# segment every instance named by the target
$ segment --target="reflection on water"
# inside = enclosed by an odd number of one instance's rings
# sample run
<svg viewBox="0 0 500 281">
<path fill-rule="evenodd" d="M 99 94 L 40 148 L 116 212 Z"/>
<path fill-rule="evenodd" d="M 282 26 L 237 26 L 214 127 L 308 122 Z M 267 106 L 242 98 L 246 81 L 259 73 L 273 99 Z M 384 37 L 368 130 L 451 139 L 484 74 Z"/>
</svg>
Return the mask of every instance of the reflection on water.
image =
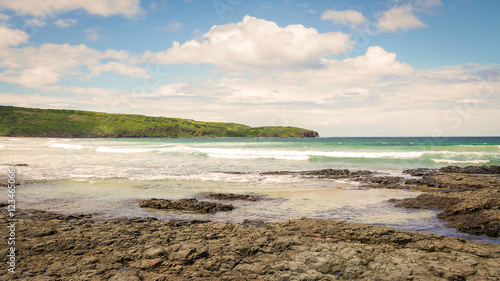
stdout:
<svg viewBox="0 0 500 281">
<path fill-rule="evenodd" d="M 305 217 L 384 225 L 408 231 L 424 231 L 500 244 L 500 239 L 491 239 L 464 234 L 445 227 L 442 221 L 436 218 L 437 211 L 397 208 L 387 201 L 390 197 L 399 199 L 418 196 L 419 192 L 404 190 L 370 189 L 360 189 L 346 182 L 327 180 L 302 180 L 298 181 L 294 179 L 263 183 L 247 182 L 208 181 L 183 179 L 151 180 L 147 181 L 122 179 L 80 179 L 37 182 L 26 184 L 18 188 L 19 207 L 40 209 L 65 213 L 94 213 L 100 218 L 123 217 L 155 217 L 162 220 L 177 219 L 206 219 L 214 221 L 222 221 L 241 222 L 245 219 L 271 221 L 281 221 Z M 214 214 L 200 214 L 138 208 L 139 199 L 161 198 L 176 199 L 196 197 L 201 199 L 202 192 L 248 193 L 263 195 L 267 199 L 255 202 L 239 201 L 226 202 L 233 204 L 236 208 L 229 212 L 218 212 Z"/>
</svg>

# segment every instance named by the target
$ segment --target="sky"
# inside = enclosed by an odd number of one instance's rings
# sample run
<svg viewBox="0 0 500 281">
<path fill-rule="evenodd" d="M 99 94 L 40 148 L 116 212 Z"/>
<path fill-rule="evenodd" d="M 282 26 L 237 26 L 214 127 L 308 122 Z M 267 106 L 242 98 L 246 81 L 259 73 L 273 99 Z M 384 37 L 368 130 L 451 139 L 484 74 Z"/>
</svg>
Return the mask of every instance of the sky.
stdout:
<svg viewBox="0 0 500 281">
<path fill-rule="evenodd" d="M 256 126 L 293 126 L 316 130 L 322 137 L 395 136 L 500 136 L 500 0 L 411 0 L 329 1 L 191 0 L 98 0 L 0 0 L 0 104 L 27 107 L 82 110 L 183 118 L 205 121 L 230 122 Z"/>
</svg>

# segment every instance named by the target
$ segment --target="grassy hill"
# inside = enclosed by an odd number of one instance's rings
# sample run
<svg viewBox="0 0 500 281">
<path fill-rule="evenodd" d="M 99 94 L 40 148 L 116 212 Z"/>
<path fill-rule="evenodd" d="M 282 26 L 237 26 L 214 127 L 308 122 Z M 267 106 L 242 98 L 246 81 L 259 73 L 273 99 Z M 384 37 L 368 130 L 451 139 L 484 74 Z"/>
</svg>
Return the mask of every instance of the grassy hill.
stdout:
<svg viewBox="0 0 500 281">
<path fill-rule="evenodd" d="M 317 132 L 293 127 L 251 127 L 244 125 L 232 123 L 204 122 L 175 118 L 153 117 L 140 115 L 120 114 L 112 114 L 84 111 L 25 108 L 8 106 L 0 106 L 0 136 L 21 137 L 53 137 L 76 138 L 139 138 L 143 137 L 166 138 L 218 137 L 279 137 L 283 138 L 318 137 Z"/>
</svg>

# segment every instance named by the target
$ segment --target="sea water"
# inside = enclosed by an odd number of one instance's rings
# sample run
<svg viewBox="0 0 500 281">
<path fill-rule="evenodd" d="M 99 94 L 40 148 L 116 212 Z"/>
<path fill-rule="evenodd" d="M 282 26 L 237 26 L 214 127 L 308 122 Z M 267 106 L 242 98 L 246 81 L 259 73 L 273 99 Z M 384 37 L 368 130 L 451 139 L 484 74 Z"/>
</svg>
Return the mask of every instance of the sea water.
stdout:
<svg viewBox="0 0 500 281">
<path fill-rule="evenodd" d="M 24 164 L 28 166 L 16 166 L 18 177 L 25 181 L 17 190 L 18 207 L 40 209 L 66 213 L 95 213 L 97 218 L 123 217 L 155 217 L 161 219 L 207 219 L 215 221 L 241 222 L 245 219 L 275 221 L 306 217 L 385 225 L 405 230 L 431 232 L 500 244 L 500 239 L 491 239 L 464 234 L 444 226 L 444 222 L 435 217 L 438 211 L 397 208 L 386 200 L 393 198 L 405 198 L 419 196 L 419 192 L 403 190 L 367 189 L 347 180 L 308 179 L 287 175 L 264 175 L 260 173 L 271 171 L 298 171 L 324 169 L 372 170 L 399 176 L 404 169 L 425 167 L 434 168 L 450 165 L 500 165 L 500 137 L 470 137 L 466 138 L 333 138 L 299 139 L 86 139 L 8 138 L 0 139 L 0 165 Z M 203 192 L 229 192 L 263 195 L 267 200 L 252 202 L 239 201 L 229 202 L 237 206 L 233 211 L 210 214 L 197 214 L 138 208 L 139 199 L 159 198 L 174 199 L 201 197 Z"/>
</svg>

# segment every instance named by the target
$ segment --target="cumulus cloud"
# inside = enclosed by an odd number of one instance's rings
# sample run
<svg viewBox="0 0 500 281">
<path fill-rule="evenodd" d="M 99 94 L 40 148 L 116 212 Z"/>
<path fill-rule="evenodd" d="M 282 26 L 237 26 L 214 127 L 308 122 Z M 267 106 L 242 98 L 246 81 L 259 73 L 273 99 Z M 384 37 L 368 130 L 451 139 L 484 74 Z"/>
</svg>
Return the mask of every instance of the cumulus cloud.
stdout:
<svg viewBox="0 0 500 281">
<path fill-rule="evenodd" d="M 385 12 L 382 16 L 378 24 L 379 29 L 384 32 L 391 31 L 404 30 L 408 30 L 419 27 L 425 27 L 426 25 L 416 17 L 413 13 L 413 7 L 408 5 L 406 6 L 396 7 L 390 10 Z"/>
<path fill-rule="evenodd" d="M 378 46 L 372 46 L 367 49 L 367 51 L 365 55 L 352 58 L 346 59 L 341 62 L 342 66 L 338 69 L 347 70 L 359 76 L 375 75 L 380 77 L 393 75 L 402 76 L 406 76 L 413 73 L 413 67 L 407 64 L 396 61 L 396 54 L 385 51 L 384 49 Z M 332 63 L 336 65 L 336 62 Z"/>
<path fill-rule="evenodd" d="M 27 34 L 23 31 L 9 28 L 4 26 L 0 26 L 0 38 L 2 38 L 2 40 L 0 40 L 0 47 L 11 46 L 22 44 L 27 42 L 29 38 Z"/>
<path fill-rule="evenodd" d="M 203 80 L 196 83 L 179 83 L 165 84 L 150 92 L 130 93 L 114 90 L 93 88 L 59 87 L 55 91 L 73 94 L 70 100 L 62 95 L 57 97 L 32 95 L 26 96 L 0 94 L 0 98 L 4 104 L 15 104 L 32 107 L 31 103 L 42 104 L 50 108 L 55 104 L 70 104 L 98 111 L 129 113 L 163 116 L 186 118 L 207 121 L 237 122 L 256 126 L 279 125 L 297 126 L 318 130 L 322 136 L 407 135 L 431 135 L 436 128 L 443 129 L 446 135 L 461 135 L 470 133 L 470 126 L 477 126 L 473 131 L 478 134 L 500 133 L 490 125 L 500 121 L 497 105 L 500 100 L 500 81 L 478 80 L 478 70 L 498 71 L 498 66 L 462 65 L 436 69 L 407 71 L 396 80 L 386 78 L 397 75 L 398 67 L 411 67 L 397 61 L 393 54 L 374 47 L 365 54 L 349 60 L 338 61 L 327 68 L 302 70 L 292 73 L 275 72 L 273 76 L 220 78 Z M 374 66 L 384 62 L 386 75 L 378 75 Z M 351 70 L 345 73 L 341 70 L 346 67 Z M 360 73 L 353 79 L 353 72 Z"/>
<path fill-rule="evenodd" d="M 78 20 L 76 19 L 67 18 L 65 19 L 60 19 L 54 22 L 55 25 L 61 28 L 67 28 L 76 25 Z"/>
<path fill-rule="evenodd" d="M 430 14 L 434 13 L 436 7 L 442 6 L 442 2 L 439 0 L 415 0 L 404 5 L 396 6 L 389 10 L 383 13 L 378 23 L 378 26 L 382 32 L 393 32 L 399 30 L 408 30 L 420 27 L 425 27 L 428 26 L 416 17 L 415 13 L 422 14 Z"/>
<path fill-rule="evenodd" d="M 194 64 L 207 63 L 234 69 L 249 67 L 271 67 L 276 68 L 285 67 L 311 66 L 320 64 L 321 58 L 329 55 L 343 53 L 352 47 L 353 43 L 346 34 L 340 32 L 320 33 L 315 28 L 307 28 L 302 25 L 290 25 L 282 28 L 273 22 L 249 16 L 245 16 L 242 22 L 212 27 L 210 31 L 204 34 L 204 39 L 200 42 L 193 40 L 184 43 L 174 42 L 172 47 L 164 52 L 158 53 L 146 52 L 145 58 L 158 63 L 167 64 L 192 63 Z"/>
<path fill-rule="evenodd" d="M 106 17 L 114 15 L 122 15 L 129 18 L 142 14 L 144 12 L 140 6 L 140 0 L 101 0 L 97 1 L 79 0 L 52 1 L 30 0 L 18 0 L 14 1 L 10 0 L 0 0 L 0 8 L 3 8 L 13 10 L 18 14 L 39 16 L 65 12 L 82 9 L 86 11 L 90 14 L 100 15 Z"/>
<path fill-rule="evenodd" d="M 42 88 L 56 83 L 63 77 L 74 77 L 89 78 L 100 74 L 103 72 L 109 72 L 132 77 L 144 77 L 148 75 L 146 70 L 136 66 L 127 52 L 123 51 L 110 50 L 102 51 L 90 48 L 84 45 L 55 44 L 45 43 L 38 47 L 29 46 L 21 48 L 12 48 L 6 47 L 0 48 L 0 68 L 3 68 L 0 74 L 0 81 L 18 84 L 30 88 Z M 22 31 L 16 30 L 8 30 L 7 35 L 14 34 L 12 38 L 17 38 L 9 44 L 14 45 L 19 44 L 27 41 L 27 36 Z M 6 27 L 0 27 L 0 34 L 5 33 Z M 87 70 L 83 72 L 82 67 Z"/>
<path fill-rule="evenodd" d="M 321 19 L 324 20 L 329 20 L 337 24 L 350 24 L 352 28 L 365 22 L 366 18 L 360 12 L 353 10 L 338 11 L 334 10 L 327 10 L 322 14 Z"/>
</svg>

